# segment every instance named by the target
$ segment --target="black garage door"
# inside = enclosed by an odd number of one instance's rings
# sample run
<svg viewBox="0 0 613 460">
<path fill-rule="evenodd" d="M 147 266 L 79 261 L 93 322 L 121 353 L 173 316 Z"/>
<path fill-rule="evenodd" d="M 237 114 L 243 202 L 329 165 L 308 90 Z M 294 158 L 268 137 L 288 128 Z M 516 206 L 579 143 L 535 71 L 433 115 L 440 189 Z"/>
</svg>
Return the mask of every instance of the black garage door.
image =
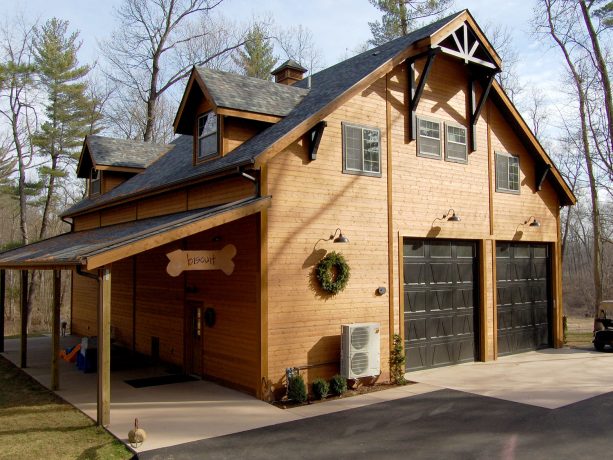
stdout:
<svg viewBox="0 0 613 460">
<path fill-rule="evenodd" d="M 548 246 L 544 244 L 506 243 L 497 243 L 496 250 L 497 258 L 496 271 L 497 285 L 498 355 L 500 356 L 548 347 L 551 342 L 550 332 L 549 271 Z"/>
<path fill-rule="evenodd" d="M 476 267 L 476 247 L 475 242 L 442 240 L 426 240 L 404 239 L 404 315 L 406 362 L 406 370 L 414 370 L 441 366 L 475 360 L 475 330 L 477 309 L 476 304 L 478 298 L 475 288 L 477 278 Z"/>
</svg>

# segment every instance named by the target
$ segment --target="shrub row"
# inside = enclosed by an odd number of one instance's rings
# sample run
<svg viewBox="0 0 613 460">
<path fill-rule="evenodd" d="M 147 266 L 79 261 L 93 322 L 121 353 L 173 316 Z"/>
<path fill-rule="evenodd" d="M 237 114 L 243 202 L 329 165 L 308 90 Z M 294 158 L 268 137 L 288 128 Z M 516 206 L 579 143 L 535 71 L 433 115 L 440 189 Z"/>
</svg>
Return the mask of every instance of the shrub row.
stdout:
<svg viewBox="0 0 613 460">
<path fill-rule="evenodd" d="M 319 400 L 324 400 L 329 394 L 336 395 L 341 395 L 347 391 L 347 380 L 339 374 L 333 376 L 329 382 L 322 378 L 316 378 L 313 383 L 312 387 L 314 397 Z M 307 399 L 307 389 L 303 377 L 299 375 L 295 375 L 288 380 L 288 399 L 301 403 L 305 402 Z"/>
</svg>

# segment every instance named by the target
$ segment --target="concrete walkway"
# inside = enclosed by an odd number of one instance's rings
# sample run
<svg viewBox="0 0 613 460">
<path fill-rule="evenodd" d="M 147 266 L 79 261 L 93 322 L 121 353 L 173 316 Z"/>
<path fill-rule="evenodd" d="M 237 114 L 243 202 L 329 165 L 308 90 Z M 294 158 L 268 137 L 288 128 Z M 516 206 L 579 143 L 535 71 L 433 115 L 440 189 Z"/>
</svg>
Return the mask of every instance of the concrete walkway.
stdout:
<svg viewBox="0 0 613 460">
<path fill-rule="evenodd" d="M 139 418 L 139 424 L 147 433 L 147 440 L 135 451 L 140 452 L 254 429 L 369 405 L 388 400 L 434 391 L 434 387 L 424 384 L 412 385 L 397 389 L 285 410 L 276 407 L 243 393 L 203 380 L 133 389 L 124 380 L 163 375 L 163 369 L 147 368 L 111 373 L 111 423 L 108 430 L 127 444 L 127 435 L 134 423 L 134 418 Z M 76 365 L 60 361 L 60 389 L 57 394 L 95 420 L 97 378 L 96 374 L 84 374 L 77 369 Z M 50 387 L 50 337 L 41 337 L 28 339 L 28 367 L 24 370 L 46 387 Z M 5 357 L 17 364 L 19 360 L 19 339 L 5 341 Z M 78 340 L 72 337 L 63 337 L 62 348 L 70 346 Z"/>
<path fill-rule="evenodd" d="M 129 379 L 163 375 L 163 369 L 148 368 L 111 373 L 111 424 L 108 429 L 124 442 L 136 416 L 148 435 L 147 441 L 136 451 L 141 452 L 255 429 L 368 406 L 418 395 L 423 395 L 445 388 L 548 408 L 555 408 L 613 391 L 613 382 L 610 378 L 613 353 L 600 353 L 583 350 L 560 349 L 526 353 L 503 358 L 489 363 L 472 363 L 424 371 L 407 373 L 407 379 L 420 383 L 359 396 L 283 410 L 242 393 L 205 381 L 196 381 L 136 389 L 124 382 Z M 75 365 L 61 361 L 60 390 L 56 393 L 94 419 L 96 415 L 96 374 L 85 374 L 77 370 Z M 28 339 L 28 373 L 47 387 L 50 382 L 50 337 Z M 6 357 L 14 362 L 19 360 L 19 339 L 5 341 Z M 68 346 L 75 338 L 67 337 L 62 339 L 62 347 Z"/>
</svg>

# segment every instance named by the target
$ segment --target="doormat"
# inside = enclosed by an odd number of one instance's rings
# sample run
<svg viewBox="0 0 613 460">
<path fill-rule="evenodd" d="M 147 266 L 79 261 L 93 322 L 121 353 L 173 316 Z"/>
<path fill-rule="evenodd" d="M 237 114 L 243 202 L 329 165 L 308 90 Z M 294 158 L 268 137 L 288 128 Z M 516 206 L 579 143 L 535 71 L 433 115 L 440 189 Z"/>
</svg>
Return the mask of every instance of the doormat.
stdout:
<svg viewBox="0 0 613 460">
<path fill-rule="evenodd" d="M 163 385 L 186 382 L 190 381 L 194 381 L 198 380 L 197 378 L 189 375 L 181 374 L 172 374 L 174 375 L 169 375 L 145 378 L 128 380 L 124 382 L 135 388 L 139 388 Z"/>
</svg>

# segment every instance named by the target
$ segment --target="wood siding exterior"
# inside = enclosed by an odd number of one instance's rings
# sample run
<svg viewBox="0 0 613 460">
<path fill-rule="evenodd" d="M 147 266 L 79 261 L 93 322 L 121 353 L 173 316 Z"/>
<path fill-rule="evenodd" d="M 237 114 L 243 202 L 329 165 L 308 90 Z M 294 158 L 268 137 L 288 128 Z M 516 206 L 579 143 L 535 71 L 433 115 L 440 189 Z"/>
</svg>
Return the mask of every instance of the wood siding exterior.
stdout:
<svg viewBox="0 0 613 460">
<path fill-rule="evenodd" d="M 381 326 L 381 367 L 387 375 L 388 365 L 388 297 L 376 295 L 377 288 L 388 284 L 386 181 L 385 131 L 386 109 L 386 81 L 381 79 L 326 118 L 327 124 L 315 161 L 309 162 L 307 153 L 301 142 L 292 145 L 268 163 L 268 191 L 273 197 L 273 205 L 268 212 L 268 377 L 278 388 L 286 367 L 302 367 L 308 382 L 319 376 L 329 377 L 339 372 L 340 340 L 341 324 L 359 322 L 379 322 Z M 341 122 L 348 122 L 381 130 L 382 178 L 343 173 L 342 138 Z M 327 296 L 313 278 L 313 268 L 328 251 L 341 251 L 351 268 L 351 278 L 347 288 L 336 296 Z M 339 227 L 350 240 L 350 244 L 335 244 L 324 240 Z"/>
</svg>

